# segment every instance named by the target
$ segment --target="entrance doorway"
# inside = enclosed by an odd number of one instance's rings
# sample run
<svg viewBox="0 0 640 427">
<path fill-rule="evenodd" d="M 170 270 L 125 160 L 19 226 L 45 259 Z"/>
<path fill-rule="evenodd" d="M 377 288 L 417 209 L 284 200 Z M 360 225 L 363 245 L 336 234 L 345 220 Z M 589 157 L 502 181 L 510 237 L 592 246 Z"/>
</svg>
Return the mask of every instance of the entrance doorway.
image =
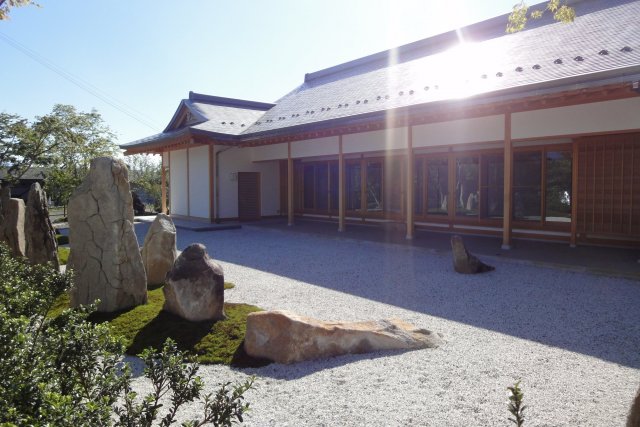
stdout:
<svg viewBox="0 0 640 427">
<path fill-rule="evenodd" d="M 256 172 L 238 172 L 238 216 L 240 221 L 250 221 L 259 220 L 261 217 L 260 183 L 260 173 Z"/>
</svg>

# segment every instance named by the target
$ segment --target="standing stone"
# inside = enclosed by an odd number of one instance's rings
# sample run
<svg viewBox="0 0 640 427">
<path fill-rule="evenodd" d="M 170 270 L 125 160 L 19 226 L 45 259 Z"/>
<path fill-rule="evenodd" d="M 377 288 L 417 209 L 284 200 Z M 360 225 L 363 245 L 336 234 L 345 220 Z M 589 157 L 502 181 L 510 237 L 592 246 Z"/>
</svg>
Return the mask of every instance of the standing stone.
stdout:
<svg viewBox="0 0 640 427">
<path fill-rule="evenodd" d="M 147 302 L 146 276 L 133 224 L 133 211 L 128 179 L 128 171 L 123 161 L 107 157 L 92 159 L 90 170 L 83 182 L 73 193 L 68 206 L 69 237 L 71 250 L 67 268 L 74 270 L 74 287 L 71 293 L 72 306 L 92 303 L 97 299 L 101 300 L 97 311 L 111 312 L 143 304 Z"/>
<path fill-rule="evenodd" d="M 168 215 L 160 213 L 156 217 L 146 235 L 141 253 L 143 262 L 146 272 L 148 285 L 155 285 L 164 283 L 166 275 L 171 269 L 177 257 L 176 240 L 176 229 L 174 223 Z"/>
<path fill-rule="evenodd" d="M 50 262 L 57 271 L 59 267 L 57 253 L 57 245 L 55 235 L 55 231 L 49 217 L 46 194 L 42 189 L 39 183 L 33 183 L 29 192 L 25 216 L 25 227 L 26 255 L 30 262 L 34 264 L 45 264 Z"/>
<path fill-rule="evenodd" d="M 626 427 L 640 427 L 640 390 L 639 388 L 635 398 L 629 411 L 627 420 Z"/>
<path fill-rule="evenodd" d="M 186 248 L 176 260 L 171 270 L 166 277 L 166 283 L 163 289 L 165 300 L 163 309 L 190 321 L 219 320 L 226 318 L 224 311 L 224 276 L 222 267 L 208 256 L 204 245 L 197 243 Z"/>
<path fill-rule="evenodd" d="M 26 254 L 25 247 L 26 247 L 24 231 L 25 215 L 25 205 L 23 199 L 11 198 L 6 203 L 6 205 L 3 204 L 4 212 L 4 217 L 2 227 L 4 238 L 14 256 L 24 257 Z"/>
<path fill-rule="evenodd" d="M 463 239 L 459 236 L 455 235 L 451 237 L 451 243 L 453 254 L 453 262 L 455 271 L 464 274 L 471 274 L 487 272 L 496 269 L 493 267 L 485 264 L 476 257 L 468 252 L 464 244 Z"/>
</svg>

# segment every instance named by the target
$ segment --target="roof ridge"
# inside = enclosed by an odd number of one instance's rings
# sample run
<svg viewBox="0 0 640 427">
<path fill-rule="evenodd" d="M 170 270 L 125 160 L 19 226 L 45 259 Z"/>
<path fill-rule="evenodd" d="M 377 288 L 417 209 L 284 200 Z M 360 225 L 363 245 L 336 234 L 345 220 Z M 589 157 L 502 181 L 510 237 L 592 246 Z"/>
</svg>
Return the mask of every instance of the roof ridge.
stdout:
<svg viewBox="0 0 640 427">
<path fill-rule="evenodd" d="M 202 94 L 191 91 L 189 93 L 189 100 L 193 102 L 200 102 L 219 106 L 223 106 L 264 111 L 268 110 L 275 106 L 275 104 L 254 101 L 222 97 Z"/>
</svg>

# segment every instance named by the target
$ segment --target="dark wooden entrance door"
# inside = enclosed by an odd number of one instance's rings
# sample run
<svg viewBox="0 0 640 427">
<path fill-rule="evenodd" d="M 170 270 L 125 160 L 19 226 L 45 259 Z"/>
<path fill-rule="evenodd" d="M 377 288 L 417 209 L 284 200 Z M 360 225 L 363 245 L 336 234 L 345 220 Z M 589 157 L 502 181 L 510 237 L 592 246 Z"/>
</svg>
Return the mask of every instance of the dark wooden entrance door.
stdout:
<svg viewBox="0 0 640 427">
<path fill-rule="evenodd" d="M 259 220 L 261 216 L 261 212 L 260 208 L 261 204 L 260 195 L 260 173 L 256 172 L 238 172 L 238 212 L 239 220 L 246 221 Z"/>
</svg>

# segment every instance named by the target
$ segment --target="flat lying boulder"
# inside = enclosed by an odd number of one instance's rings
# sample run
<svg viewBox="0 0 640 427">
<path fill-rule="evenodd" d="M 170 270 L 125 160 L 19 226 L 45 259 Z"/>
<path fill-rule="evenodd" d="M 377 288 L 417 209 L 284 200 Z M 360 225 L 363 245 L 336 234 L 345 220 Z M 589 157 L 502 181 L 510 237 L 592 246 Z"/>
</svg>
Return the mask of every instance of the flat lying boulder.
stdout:
<svg viewBox="0 0 640 427">
<path fill-rule="evenodd" d="M 203 244 L 196 243 L 187 247 L 176 260 L 171 270 L 166 276 L 166 283 L 163 289 L 165 300 L 163 309 L 190 321 L 219 320 L 226 318 L 224 311 L 224 274 L 221 266 L 209 257 Z"/>
<path fill-rule="evenodd" d="M 45 264 L 50 263 L 57 272 L 59 267 L 59 263 L 57 255 L 57 244 L 55 235 L 55 231 L 49 217 L 46 194 L 37 181 L 30 188 L 26 209 L 25 227 L 26 255 L 30 262 L 34 264 Z"/>
<path fill-rule="evenodd" d="M 174 223 L 168 215 L 160 213 L 155 218 L 146 235 L 141 253 L 147 277 L 147 285 L 156 285 L 165 283 L 166 274 L 170 271 L 177 257 L 176 240 L 176 229 Z"/>
<path fill-rule="evenodd" d="M 144 304 L 147 300 L 146 276 L 133 224 L 133 210 L 126 166 L 123 161 L 107 157 L 92 159 L 89 172 L 80 186 L 76 188 L 69 202 L 68 209 L 70 252 L 68 268 L 74 270 L 74 286 L 71 292 L 71 304 L 75 307 L 81 304 L 91 304 L 99 298 L 98 312 L 112 312 Z"/>
<path fill-rule="evenodd" d="M 495 270 L 495 267 L 485 264 L 476 257 L 468 252 L 464 244 L 463 239 L 459 236 L 455 235 L 451 237 L 451 243 L 453 255 L 453 263 L 455 271 L 462 274 L 473 274 L 486 272 Z"/>
<path fill-rule="evenodd" d="M 248 315 L 244 346 L 246 353 L 253 357 L 268 359 L 278 363 L 288 364 L 308 360 L 332 357 L 340 355 L 372 352 L 382 350 L 403 349 L 407 350 L 438 347 L 443 341 L 440 335 L 425 329 L 420 329 L 399 319 L 390 319 L 360 322 L 328 322 L 298 315 L 288 311 L 279 310 L 252 313 Z"/>
</svg>

